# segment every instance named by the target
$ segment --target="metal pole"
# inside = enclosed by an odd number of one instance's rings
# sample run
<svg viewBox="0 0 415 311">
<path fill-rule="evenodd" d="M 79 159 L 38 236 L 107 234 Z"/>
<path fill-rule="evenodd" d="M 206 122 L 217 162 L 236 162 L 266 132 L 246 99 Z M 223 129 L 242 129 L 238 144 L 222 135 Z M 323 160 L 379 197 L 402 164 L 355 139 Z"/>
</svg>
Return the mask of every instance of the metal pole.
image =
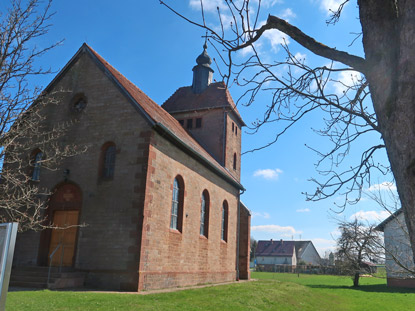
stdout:
<svg viewBox="0 0 415 311">
<path fill-rule="evenodd" d="M 2 227 L 4 227 L 5 233 L 2 237 L 3 237 L 1 255 L 1 266 L 0 283 L 1 287 L 0 304 L 0 311 L 5 311 L 6 299 L 10 278 L 12 264 L 14 252 L 16 237 L 17 237 L 18 223 L 8 223 L 0 225 Z"/>
</svg>

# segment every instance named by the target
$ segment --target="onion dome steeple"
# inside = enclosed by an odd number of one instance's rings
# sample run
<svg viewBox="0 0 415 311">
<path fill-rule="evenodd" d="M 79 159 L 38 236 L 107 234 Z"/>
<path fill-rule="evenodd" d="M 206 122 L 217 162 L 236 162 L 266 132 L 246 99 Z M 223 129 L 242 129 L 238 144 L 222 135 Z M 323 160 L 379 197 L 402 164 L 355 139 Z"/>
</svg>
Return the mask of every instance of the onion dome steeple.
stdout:
<svg viewBox="0 0 415 311">
<path fill-rule="evenodd" d="M 205 43 L 203 47 L 204 49 L 202 53 L 196 58 L 197 65 L 193 67 L 193 82 L 192 86 L 193 92 L 197 94 L 201 93 L 209 86 L 212 81 L 213 70 L 209 65 L 213 62 L 207 52 L 207 44 Z"/>
</svg>

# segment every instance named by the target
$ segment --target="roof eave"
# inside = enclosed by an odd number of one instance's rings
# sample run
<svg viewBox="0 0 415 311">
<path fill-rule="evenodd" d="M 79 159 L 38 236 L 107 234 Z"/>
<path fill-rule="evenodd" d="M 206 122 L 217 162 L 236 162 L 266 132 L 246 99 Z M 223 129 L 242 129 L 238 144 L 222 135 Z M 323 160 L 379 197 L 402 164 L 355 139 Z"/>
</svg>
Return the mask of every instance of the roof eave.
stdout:
<svg viewBox="0 0 415 311">
<path fill-rule="evenodd" d="M 386 225 L 387 224 L 398 216 L 403 212 L 402 208 L 400 208 L 383 221 L 377 226 L 374 229 L 374 230 L 382 232 L 384 232 L 384 229 Z"/>
</svg>

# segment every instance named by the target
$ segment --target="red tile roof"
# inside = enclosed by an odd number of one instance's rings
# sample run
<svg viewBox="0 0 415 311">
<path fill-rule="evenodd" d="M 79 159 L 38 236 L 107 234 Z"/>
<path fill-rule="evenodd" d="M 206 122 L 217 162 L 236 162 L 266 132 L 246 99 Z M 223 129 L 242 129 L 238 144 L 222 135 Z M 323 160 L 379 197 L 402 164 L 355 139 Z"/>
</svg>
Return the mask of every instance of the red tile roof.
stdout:
<svg viewBox="0 0 415 311">
<path fill-rule="evenodd" d="M 230 180 L 241 189 L 243 189 L 242 185 L 234 178 L 230 172 L 223 167 L 193 138 L 189 134 L 179 123 L 179 122 L 166 111 L 152 100 L 142 91 L 113 67 L 95 51 L 91 47 L 86 44 L 84 44 L 78 53 L 83 51 L 83 49 L 92 53 L 96 58 L 112 76 L 123 90 L 127 93 L 143 112 L 145 116 L 156 124 L 161 124 L 171 132 L 175 138 L 179 139 L 182 143 L 188 147 L 200 157 L 206 161 L 212 166 L 229 180 Z"/>
<path fill-rule="evenodd" d="M 193 93 L 191 86 L 183 87 L 179 88 L 162 106 L 167 112 L 171 113 L 196 110 L 218 108 L 227 108 L 235 113 L 235 114 L 243 127 L 245 125 L 227 88 L 224 82 L 218 82 L 214 83 L 211 83 L 202 93 L 198 94 Z"/>
</svg>

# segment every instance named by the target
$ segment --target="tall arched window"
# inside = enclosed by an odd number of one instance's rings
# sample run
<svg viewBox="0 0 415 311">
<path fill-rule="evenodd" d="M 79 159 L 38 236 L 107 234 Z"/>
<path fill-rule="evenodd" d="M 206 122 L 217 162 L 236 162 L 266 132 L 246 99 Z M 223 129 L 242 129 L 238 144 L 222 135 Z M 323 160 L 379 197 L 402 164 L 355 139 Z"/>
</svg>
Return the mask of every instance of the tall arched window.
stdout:
<svg viewBox="0 0 415 311">
<path fill-rule="evenodd" d="M 43 154 L 40 150 L 36 150 L 33 156 L 33 165 L 32 180 L 37 181 L 41 180 L 40 179 L 40 175 L 41 163 L 43 155 Z"/>
<path fill-rule="evenodd" d="M 222 211 L 222 215 L 221 234 L 221 239 L 226 242 L 227 242 L 228 223 L 228 204 L 226 200 L 223 202 Z"/>
<path fill-rule="evenodd" d="M 170 228 L 182 232 L 183 209 L 184 191 L 184 184 L 183 180 L 181 176 L 177 176 L 174 180 L 173 185 L 173 189 L 172 204 L 171 213 Z"/>
<path fill-rule="evenodd" d="M 201 209 L 200 228 L 200 235 L 207 237 L 208 237 L 209 221 L 209 211 L 210 205 L 209 194 L 207 190 L 204 190 L 202 194 L 201 201 Z"/>
<path fill-rule="evenodd" d="M 233 158 L 233 169 L 236 170 L 237 166 L 237 157 L 236 153 L 234 153 Z"/>
<path fill-rule="evenodd" d="M 107 142 L 102 146 L 101 151 L 100 176 L 105 179 L 111 179 L 114 177 L 115 163 L 116 151 L 116 147 L 114 143 L 112 142 Z"/>
</svg>

